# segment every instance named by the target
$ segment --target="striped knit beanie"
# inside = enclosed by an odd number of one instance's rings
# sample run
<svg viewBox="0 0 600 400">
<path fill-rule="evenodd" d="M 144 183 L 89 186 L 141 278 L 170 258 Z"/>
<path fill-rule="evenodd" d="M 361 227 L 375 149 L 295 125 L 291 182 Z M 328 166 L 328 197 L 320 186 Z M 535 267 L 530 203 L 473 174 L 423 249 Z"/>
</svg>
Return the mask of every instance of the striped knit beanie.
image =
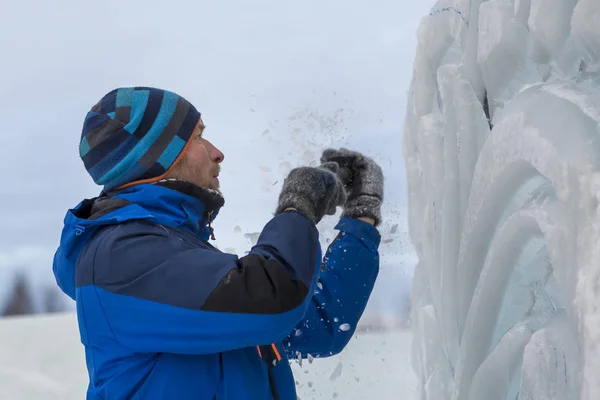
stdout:
<svg viewBox="0 0 600 400">
<path fill-rule="evenodd" d="M 104 192 L 140 183 L 156 182 L 164 177 L 183 155 L 200 118 L 200 114 L 192 104 L 177 94 L 164 90 L 146 87 L 129 87 L 116 89 L 105 95 L 88 113 L 84 121 L 79 149 L 80 155 L 88 172 L 96 183 L 104 186 Z"/>
</svg>

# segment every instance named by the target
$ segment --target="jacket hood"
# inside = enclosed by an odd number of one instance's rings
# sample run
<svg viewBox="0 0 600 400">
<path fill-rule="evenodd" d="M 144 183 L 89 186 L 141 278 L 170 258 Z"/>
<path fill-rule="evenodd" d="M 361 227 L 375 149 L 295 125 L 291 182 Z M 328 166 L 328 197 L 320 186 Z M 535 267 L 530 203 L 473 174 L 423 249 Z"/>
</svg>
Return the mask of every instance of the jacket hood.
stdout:
<svg viewBox="0 0 600 400">
<path fill-rule="evenodd" d="M 207 242 L 212 233 L 211 225 L 224 203 L 222 196 L 214 191 L 200 188 L 188 183 L 168 180 L 153 184 L 141 184 L 119 191 L 102 193 L 97 197 L 84 200 L 66 213 L 59 245 L 53 260 L 53 272 L 57 283 L 63 292 L 75 300 L 75 280 L 77 259 L 81 251 L 99 229 L 106 226 L 118 224 L 128 221 L 142 219 L 191 232 L 202 240 Z"/>
</svg>

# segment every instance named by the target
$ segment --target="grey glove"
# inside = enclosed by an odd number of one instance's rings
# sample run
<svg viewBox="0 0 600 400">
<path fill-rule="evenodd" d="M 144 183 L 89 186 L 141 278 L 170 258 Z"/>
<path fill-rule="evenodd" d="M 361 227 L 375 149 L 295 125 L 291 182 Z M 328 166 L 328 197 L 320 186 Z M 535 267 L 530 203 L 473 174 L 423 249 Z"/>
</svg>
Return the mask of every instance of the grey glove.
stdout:
<svg viewBox="0 0 600 400">
<path fill-rule="evenodd" d="M 382 171 L 379 165 L 372 159 L 360 153 L 342 148 L 340 149 L 326 149 L 323 153 L 321 159 L 321 163 L 332 162 L 337 162 L 340 168 L 338 174 L 343 181 L 345 187 L 348 192 L 347 201 L 344 206 L 343 216 L 355 218 L 362 217 L 369 217 L 375 219 L 375 227 L 381 223 L 381 205 L 383 200 L 384 188 L 384 180 Z"/>
<path fill-rule="evenodd" d="M 337 206 L 341 206 L 345 203 L 346 195 L 343 184 L 339 179 L 336 174 L 339 170 L 338 164 L 334 162 L 328 162 L 318 167 L 301 167 L 293 169 L 284 181 L 275 215 L 282 213 L 286 208 L 295 208 L 306 216 L 316 224 L 320 221 L 325 214 L 330 215 L 335 214 Z"/>
</svg>

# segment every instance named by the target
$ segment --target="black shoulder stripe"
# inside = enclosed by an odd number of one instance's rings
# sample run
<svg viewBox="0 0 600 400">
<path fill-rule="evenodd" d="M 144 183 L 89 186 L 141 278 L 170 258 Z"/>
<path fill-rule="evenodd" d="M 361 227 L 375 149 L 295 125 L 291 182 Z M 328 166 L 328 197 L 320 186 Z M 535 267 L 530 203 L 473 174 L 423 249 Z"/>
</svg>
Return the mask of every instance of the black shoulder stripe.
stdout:
<svg viewBox="0 0 600 400">
<path fill-rule="evenodd" d="M 202 308 L 205 311 L 241 313 L 262 314 L 274 314 L 287 312 L 299 306 L 307 296 L 308 290 L 307 286 L 299 280 L 292 279 L 288 271 L 279 262 L 254 254 L 250 254 L 239 259 L 237 267 L 229 271 L 207 298 Z"/>
</svg>

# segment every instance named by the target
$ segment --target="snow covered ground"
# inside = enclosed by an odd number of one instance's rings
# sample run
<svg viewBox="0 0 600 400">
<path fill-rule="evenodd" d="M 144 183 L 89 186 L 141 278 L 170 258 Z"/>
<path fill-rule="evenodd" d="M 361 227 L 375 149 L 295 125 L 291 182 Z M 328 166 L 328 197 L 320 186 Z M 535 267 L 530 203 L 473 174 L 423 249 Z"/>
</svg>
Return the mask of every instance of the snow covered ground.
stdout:
<svg viewBox="0 0 600 400">
<path fill-rule="evenodd" d="M 600 2 L 596 0 L 440 0 L 421 23 L 403 145 L 408 174 L 410 235 L 419 257 L 413 288 L 414 358 L 422 400 L 515 400 L 600 399 L 600 290 L 600 127 Z"/>
<path fill-rule="evenodd" d="M 3 318 L 0 322 L 0 398 L 15 400 L 84 400 L 87 381 L 83 349 L 79 339 L 76 317 L 70 313 L 52 315 Z M 301 400 L 362 399 L 392 400 L 403 399 L 413 399 L 416 391 L 416 378 L 410 367 L 410 356 L 411 334 L 406 331 L 397 330 L 377 333 L 358 333 L 346 349 L 337 356 L 325 359 L 304 360 L 301 366 L 296 361 L 292 364 L 297 383 L 298 393 Z"/>
</svg>

